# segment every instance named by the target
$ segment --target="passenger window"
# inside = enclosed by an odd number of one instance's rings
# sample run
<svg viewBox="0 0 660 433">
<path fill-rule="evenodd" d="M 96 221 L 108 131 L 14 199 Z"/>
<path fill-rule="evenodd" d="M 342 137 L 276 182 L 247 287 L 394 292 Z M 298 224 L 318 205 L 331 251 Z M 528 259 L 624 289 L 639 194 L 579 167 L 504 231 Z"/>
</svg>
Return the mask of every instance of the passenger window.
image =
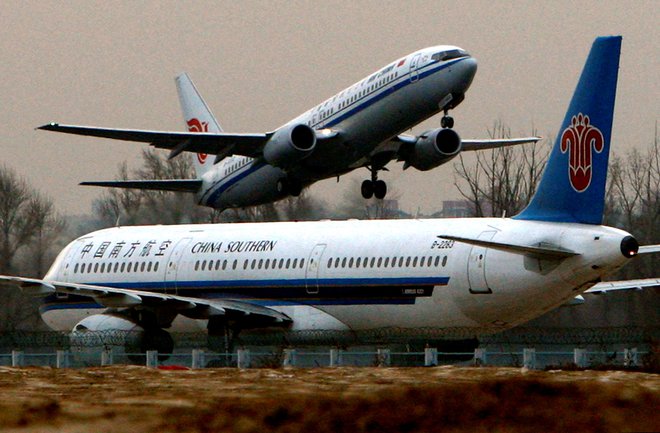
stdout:
<svg viewBox="0 0 660 433">
<path fill-rule="evenodd" d="M 121 272 L 123 273 L 125 271 L 125 267 L 126 263 L 124 261 L 121 265 Z"/>
<path fill-rule="evenodd" d="M 159 262 L 155 262 L 154 267 L 154 272 L 157 272 L 159 267 Z"/>
<path fill-rule="evenodd" d="M 358 257 L 356 261 L 356 268 L 359 268 L 361 264 L 361 257 Z"/>
<path fill-rule="evenodd" d="M 232 268 L 234 270 L 236 270 L 237 266 L 237 264 L 238 260 L 236 258 L 233 263 Z"/>
<path fill-rule="evenodd" d="M 342 260 L 342 262 L 341 267 L 344 268 L 346 267 L 347 258 L 344 257 Z"/>
<path fill-rule="evenodd" d="M 76 262 L 74 269 L 74 273 L 78 273 L 79 264 L 77 263 Z"/>
<path fill-rule="evenodd" d="M 400 257 L 399 259 L 398 266 L 401 267 L 403 266 L 404 258 L 405 257 Z"/>
<path fill-rule="evenodd" d="M 380 268 L 382 264 L 382 259 L 383 261 L 382 257 L 379 257 L 377 261 L 377 267 Z"/>
<path fill-rule="evenodd" d="M 248 267 L 249 260 L 247 259 L 245 259 L 243 268 L 245 271 Z"/>
<path fill-rule="evenodd" d="M 99 264 L 97 262 L 94 267 L 94 272 L 97 273 L 98 273 Z"/>
<path fill-rule="evenodd" d="M 396 258 L 396 256 L 392 258 L 391 267 L 396 267 L 397 256 Z"/>
<path fill-rule="evenodd" d="M 439 263 L 440 258 L 441 257 L 437 256 L 435 258 L 435 266 L 437 267 Z"/>
<path fill-rule="evenodd" d="M 81 266 L 81 271 L 79 272 L 84 273 L 85 271 L 85 265 L 84 262 Z"/>
<path fill-rule="evenodd" d="M 442 266 L 444 267 L 446 266 L 448 257 L 446 256 L 444 256 L 442 262 Z"/>
<path fill-rule="evenodd" d="M 373 268 L 375 263 L 375 257 L 372 257 L 370 263 L 370 267 Z"/>
<path fill-rule="evenodd" d="M 140 271 L 143 272 L 144 272 L 146 265 L 145 261 L 144 263 L 143 261 L 140 267 Z"/>
<path fill-rule="evenodd" d="M 293 261 L 292 267 L 294 270 L 297 266 L 298 259 L 296 257 Z"/>
<path fill-rule="evenodd" d="M 152 262 L 149 262 L 147 268 L 147 272 L 151 272 L 152 268 Z"/>
<path fill-rule="evenodd" d="M 226 270 L 227 264 L 227 260 L 224 260 L 222 265 L 222 269 L 223 271 Z"/>
<path fill-rule="evenodd" d="M 130 273 L 132 268 L 132 262 L 129 262 L 127 266 L 127 273 Z"/>
<path fill-rule="evenodd" d="M 414 257 L 412 265 L 414 267 L 418 266 L 417 265 L 418 258 L 416 257 Z"/>
<path fill-rule="evenodd" d="M 300 267 L 301 269 L 304 268 L 304 264 L 305 260 L 303 257 L 300 261 Z"/>
<path fill-rule="evenodd" d="M 255 269 L 256 265 L 256 259 L 253 259 L 251 265 L 251 269 Z"/>
<path fill-rule="evenodd" d="M 200 262 L 198 261 L 196 261 L 194 266 L 194 270 L 196 271 L 200 270 L 199 269 Z"/>
<path fill-rule="evenodd" d="M 290 258 L 286 260 L 286 269 L 289 269 L 291 264 L 291 260 Z"/>
<path fill-rule="evenodd" d="M 431 267 L 432 265 L 432 260 L 433 260 L 432 256 L 429 256 L 428 259 L 427 266 Z"/>
<path fill-rule="evenodd" d="M 119 267 L 119 263 L 117 262 L 115 262 L 114 267 L 114 272 L 117 273 Z"/>
<path fill-rule="evenodd" d="M 270 264 L 270 259 L 266 259 L 264 268 L 267 269 L 269 268 Z"/>
<path fill-rule="evenodd" d="M 105 271 L 105 263 L 103 263 L 101 264 L 100 273 L 104 273 Z"/>
<path fill-rule="evenodd" d="M 332 258 L 330 258 L 328 259 L 327 268 L 331 268 L 332 266 Z"/>
<path fill-rule="evenodd" d="M 411 257 L 407 257 L 406 262 L 406 267 L 410 267 L 411 261 Z"/>
<path fill-rule="evenodd" d="M 204 271 L 206 266 L 206 260 L 204 260 L 203 262 L 202 260 L 201 269 L 203 271 Z"/>
<path fill-rule="evenodd" d="M 389 263 L 389 257 L 386 257 L 384 261 L 384 265 L 382 266 L 387 267 L 388 267 Z"/>
<path fill-rule="evenodd" d="M 351 257 L 349 261 L 348 266 L 350 268 L 354 267 L 353 266 L 354 259 Z"/>
</svg>

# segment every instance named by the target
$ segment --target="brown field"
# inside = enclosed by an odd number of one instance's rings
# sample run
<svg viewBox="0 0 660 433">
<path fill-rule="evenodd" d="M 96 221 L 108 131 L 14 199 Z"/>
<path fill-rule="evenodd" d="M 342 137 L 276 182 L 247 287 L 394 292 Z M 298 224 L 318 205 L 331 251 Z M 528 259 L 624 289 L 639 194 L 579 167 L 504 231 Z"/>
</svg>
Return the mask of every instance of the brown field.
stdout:
<svg viewBox="0 0 660 433">
<path fill-rule="evenodd" d="M 660 375 L 631 372 L 561 371 L 540 372 L 509 368 L 438 367 L 430 368 L 217 369 L 167 371 L 129 365 L 86 369 L 17 368 L 0 367 L 0 432 L 277 432 L 544 432 L 548 431 L 583 432 L 660 431 Z"/>
</svg>

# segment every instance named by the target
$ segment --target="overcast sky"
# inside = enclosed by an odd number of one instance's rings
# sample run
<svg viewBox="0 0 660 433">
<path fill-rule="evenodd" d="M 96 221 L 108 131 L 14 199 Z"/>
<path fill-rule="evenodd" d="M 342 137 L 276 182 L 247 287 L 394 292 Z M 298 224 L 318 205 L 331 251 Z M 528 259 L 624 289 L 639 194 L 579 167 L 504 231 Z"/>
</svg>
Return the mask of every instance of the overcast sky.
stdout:
<svg viewBox="0 0 660 433">
<path fill-rule="evenodd" d="M 660 8 L 657 1 L 526 1 L 522 2 L 468 1 L 337 2 L 333 1 L 190 2 L 40 1 L 3 2 L 0 24 L 0 141 L 3 163 L 15 169 L 40 191 L 52 197 L 61 213 L 89 213 L 92 200 L 101 194 L 101 189 L 76 186 L 80 181 L 113 179 L 122 160 L 137 168 L 143 144 L 62 135 L 33 129 L 50 121 L 111 127 L 183 130 L 183 124 L 173 79 L 179 73 L 187 70 L 226 131 L 266 133 L 384 65 L 415 50 L 437 44 L 459 45 L 477 58 L 480 67 L 464 102 L 453 113 L 459 135 L 471 138 L 484 137 L 496 118 L 505 122 L 515 134 L 528 135 L 534 126 L 541 135 L 555 135 L 595 35 L 620 34 L 624 36 L 612 145 L 616 153 L 650 144 L 660 114 L 659 87 Z M 402 171 L 402 164 L 390 164 L 391 171 L 381 176 L 400 196 L 401 207 L 407 211 L 439 209 L 442 199 L 457 198 L 451 163 L 429 172 Z M 336 183 L 330 179 L 313 186 L 311 192 L 330 202 L 342 198 L 346 190 L 356 186 L 350 178 L 366 179 L 368 172 L 362 169 Z M 438 116 L 412 130 L 417 133 L 440 124 Z"/>
</svg>

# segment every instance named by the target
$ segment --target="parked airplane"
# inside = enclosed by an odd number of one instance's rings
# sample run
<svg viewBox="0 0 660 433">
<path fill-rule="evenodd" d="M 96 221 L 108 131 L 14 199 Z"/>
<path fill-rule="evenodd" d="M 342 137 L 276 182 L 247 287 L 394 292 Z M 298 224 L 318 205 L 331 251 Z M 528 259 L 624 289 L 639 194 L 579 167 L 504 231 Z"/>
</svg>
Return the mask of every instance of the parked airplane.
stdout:
<svg viewBox="0 0 660 433">
<path fill-rule="evenodd" d="M 143 336 L 143 348 L 173 349 L 168 334 L 182 315 L 204 325 L 211 334 L 229 329 L 258 329 L 277 327 L 294 330 L 361 330 L 379 328 L 470 328 L 477 335 L 495 332 L 521 324 L 565 303 L 584 292 L 658 285 L 659 279 L 601 284 L 601 278 L 617 270 L 639 253 L 660 252 L 660 245 L 641 247 L 628 232 L 601 225 L 619 59 L 621 36 L 596 38 L 536 193 L 527 208 L 514 218 L 472 218 L 427 220 L 335 221 L 120 227 L 91 232 L 72 242 L 62 250 L 43 280 L 2 275 L 1 281 L 45 298 L 40 314 L 52 329 L 77 331 L 132 330 Z"/>
<path fill-rule="evenodd" d="M 50 123 L 39 128 L 45 130 L 131 141 L 147 142 L 156 147 L 170 150 L 170 159 L 184 152 L 195 152 L 196 179 L 83 182 L 83 185 L 193 192 L 199 204 L 221 209 L 250 206 L 299 195 L 303 188 L 319 180 L 339 176 L 360 167 L 368 167 L 372 177 L 362 183 L 361 191 L 364 198 L 384 198 L 387 190 L 385 182 L 378 179 L 378 173 L 392 160 L 404 161 L 404 169 L 411 167 L 421 170 L 429 170 L 447 162 L 464 150 L 476 150 L 538 141 L 538 137 L 496 140 L 461 140 L 453 128 L 453 119 L 446 114 L 461 102 L 476 73 L 477 61 L 465 51 L 455 46 L 434 46 L 414 52 L 389 64 L 270 133 L 240 134 L 224 132 L 188 76 L 184 74 L 175 79 L 188 132 L 172 132 L 111 129 Z M 441 128 L 428 131 L 417 137 L 401 133 L 441 111 L 444 115 Z"/>
</svg>

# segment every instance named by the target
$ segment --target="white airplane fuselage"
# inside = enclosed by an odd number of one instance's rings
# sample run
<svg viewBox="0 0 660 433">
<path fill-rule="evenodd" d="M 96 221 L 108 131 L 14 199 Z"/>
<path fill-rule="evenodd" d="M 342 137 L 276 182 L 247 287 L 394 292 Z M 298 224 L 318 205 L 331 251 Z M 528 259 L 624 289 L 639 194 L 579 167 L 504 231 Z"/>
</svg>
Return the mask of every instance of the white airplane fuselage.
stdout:
<svg viewBox="0 0 660 433">
<path fill-rule="evenodd" d="M 470 219 L 299 222 L 244 224 L 123 227 L 97 231 L 75 240 L 60 253 L 44 280 L 153 291 L 190 297 L 239 299 L 276 309 L 292 318 L 292 330 L 358 330 L 393 327 L 408 328 L 473 328 L 475 334 L 495 332 L 527 321 L 566 302 L 624 264 L 627 260 L 621 252 L 621 242 L 628 234 L 620 230 L 604 226 L 488 218 Z M 53 329 L 69 331 L 83 318 L 107 310 L 89 298 L 51 295 L 41 307 L 42 318 Z M 438 236 L 472 236 L 496 242 L 530 245 L 551 245 L 580 255 L 556 261 L 443 239 Z"/>
<path fill-rule="evenodd" d="M 341 134 L 341 142 L 316 151 L 296 166 L 286 171 L 262 161 L 242 156 L 233 156 L 225 158 L 202 176 L 203 185 L 197 194 L 199 204 L 221 209 L 246 206 L 274 201 L 287 195 L 275 187 L 280 179 L 292 177 L 305 186 L 319 180 L 341 175 L 366 164 L 368 155 L 376 152 L 392 138 L 443 110 L 447 106 L 454 107 L 461 102 L 475 75 L 478 61 L 456 46 L 434 46 L 417 51 L 382 68 L 285 124 L 277 130 L 290 125 L 306 124 L 315 130 L 331 129 Z M 434 59 L 432 55 L 442 52 L 461 52 L 458 57 L 445 60 Z"/>
</svg>

